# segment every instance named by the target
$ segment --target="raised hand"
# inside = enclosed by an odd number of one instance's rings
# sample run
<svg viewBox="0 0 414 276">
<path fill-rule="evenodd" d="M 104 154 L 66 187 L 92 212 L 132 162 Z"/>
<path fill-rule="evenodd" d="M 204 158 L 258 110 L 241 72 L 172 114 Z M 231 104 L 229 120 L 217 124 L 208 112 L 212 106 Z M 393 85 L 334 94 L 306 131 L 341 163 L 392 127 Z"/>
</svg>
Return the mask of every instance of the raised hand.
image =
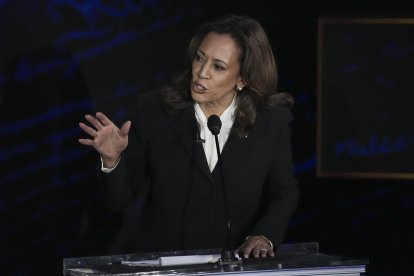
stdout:
<svg viewBox="0 0 414 276">
<path fill-rule="evenodd" d="M 101 156 L 105 167 L 113 167 L 118 161 L 122 152 L 128 146 L 128 134 L 130 129 L 131 123 L 130 121 L 125 122 L 120 129 L 109 119 L 101 112 L 97 112 L 95 117 L 91 115 L 85 115 L 85 119 L 94 127 L 91 127 L 83 123 L 79 123 L 80 128 L 92 137 L 92 139 L 79 138 L 79 142 L 84 145 L 92 146 Z"/>
</svg>

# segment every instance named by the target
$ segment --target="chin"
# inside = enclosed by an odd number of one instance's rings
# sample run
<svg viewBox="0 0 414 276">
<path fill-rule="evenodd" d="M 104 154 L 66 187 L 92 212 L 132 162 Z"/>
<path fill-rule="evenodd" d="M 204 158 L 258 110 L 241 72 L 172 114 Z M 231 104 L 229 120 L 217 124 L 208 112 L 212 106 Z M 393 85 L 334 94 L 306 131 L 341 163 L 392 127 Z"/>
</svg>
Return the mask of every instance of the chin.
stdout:
<svg viewBox="0 0 414 276">
<path fill-rule="evenodd" d="M 207 102 L 207 100 L 204 94 L 197 93 L 193 91 L 191 91 L 191 95 L 192 99 L 196 102 L 201 103 Z"/>
</svg>

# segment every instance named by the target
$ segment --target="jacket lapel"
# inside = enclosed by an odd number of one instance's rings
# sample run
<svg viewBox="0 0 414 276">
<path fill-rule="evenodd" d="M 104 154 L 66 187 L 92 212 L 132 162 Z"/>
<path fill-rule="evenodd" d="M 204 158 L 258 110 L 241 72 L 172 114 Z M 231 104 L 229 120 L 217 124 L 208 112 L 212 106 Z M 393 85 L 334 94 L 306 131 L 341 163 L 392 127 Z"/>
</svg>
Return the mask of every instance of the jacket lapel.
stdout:
<svg viewBox="0 0 414 276">
<path fill-rule="evenodd" d="M 181 116 L 177 121 L 174 129 L 182 143 L 183 146 L 190 157 L 197 167 L 205 174 L 208 179 L 212 182 L 214 181 L 210 172 L 207 162 L 202 144 L 196 142 L 198 128 L 194 113 L 193 107 L 183 110 Z"/>
<path fill-rule="evenodd" d="M 238 137 L 232 134 L 231 134 L 228 139 L 223 149 L 221 155 L 221 157 L 223 164 L 224 175 L 226 173 L 225 171 L 236 165 L 237 161 L 241 159 L 245 151 L 250 143 L 251 139 L 245 138 L 246 137 L 240 138 Z M 217 165 L 214 169 L 215 171 L 216 169 Z"/>
<path fill-rule="evenodd" d="M 214 181 L 212 174 L 218 173 L 218 165 L 217 163 L 212 173 L 210 172 L 204 151 L 202 144 L 195 142 L 198 129 L 193 107 L 191 107 L 182 111 L 181 115 L 177 121 L 174 129 L 181 141 L 183 146 L 196 166 L 201 170 L 210 181 Z M 221 156 L 223 164 L 224 174 L 226 174 L 226 170 L 236 165 L 237 161 L 241 159 L 245 151 L 248 147 L 248 145 L 254 142 L 254 134 L 252 130 L 247 137 L 240 138 L 232 134 L 229 137 L 223 149 Z"/>
<path fill-rule="evenodd" d="M 237 164 L 237 163 L 242 157 L 244 153 L 251 143 L 253 143 L 254 138 L 253 136 L 255 135 L 251 129 L 246 137 L 240 138 L 233 134 L 230 134 L 221 154 L 221 158 L 223 163 L 223 168 L 224 172 L 222 173 L 226 174 L 226 170 L 230 169 Z M 218 164 L 214 167 L 213 174 L 217 170 L 218 172 Z M 235 122 L 233 127 L 237 127 L 237 122 Z"/>
</svg>

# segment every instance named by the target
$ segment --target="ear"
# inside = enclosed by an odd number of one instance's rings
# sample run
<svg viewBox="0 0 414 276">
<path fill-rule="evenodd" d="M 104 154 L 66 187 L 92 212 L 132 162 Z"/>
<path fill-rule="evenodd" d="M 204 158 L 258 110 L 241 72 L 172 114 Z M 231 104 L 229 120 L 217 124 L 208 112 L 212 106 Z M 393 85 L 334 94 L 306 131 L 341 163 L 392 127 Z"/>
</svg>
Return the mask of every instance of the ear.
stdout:
<svg viewBox="0 0 414 276">
<path fill-rule="evenodd" d="M 247 84 L 244 80 L 240 78 L 236 84 L 237 87 L 244 88 Z"/>
</svg>

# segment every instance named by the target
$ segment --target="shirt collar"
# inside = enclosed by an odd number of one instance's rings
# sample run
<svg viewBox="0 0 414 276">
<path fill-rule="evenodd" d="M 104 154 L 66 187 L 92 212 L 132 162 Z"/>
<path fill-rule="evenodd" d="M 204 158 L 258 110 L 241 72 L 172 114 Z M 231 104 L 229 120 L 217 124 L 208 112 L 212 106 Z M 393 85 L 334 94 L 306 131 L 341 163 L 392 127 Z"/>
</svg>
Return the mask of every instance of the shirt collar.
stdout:
<svg viewBox="0 0 414 276">
<path fill-rule="evenodd" d="M 229 123 L 233 123 L 234 121 L 236 106 L 237 108 L 236 101 L 236 97 L 235 95 L 231 103 L 222 114 L 220 117 L 220 121 L 221 120 L 223 124 Z M 202 125 L 207 124 L 207 119 L 199 104 L 195 101 L 194 106 L 194 107 L 196 118 L 198 122 L 198 123 Z"/>
</svg>

